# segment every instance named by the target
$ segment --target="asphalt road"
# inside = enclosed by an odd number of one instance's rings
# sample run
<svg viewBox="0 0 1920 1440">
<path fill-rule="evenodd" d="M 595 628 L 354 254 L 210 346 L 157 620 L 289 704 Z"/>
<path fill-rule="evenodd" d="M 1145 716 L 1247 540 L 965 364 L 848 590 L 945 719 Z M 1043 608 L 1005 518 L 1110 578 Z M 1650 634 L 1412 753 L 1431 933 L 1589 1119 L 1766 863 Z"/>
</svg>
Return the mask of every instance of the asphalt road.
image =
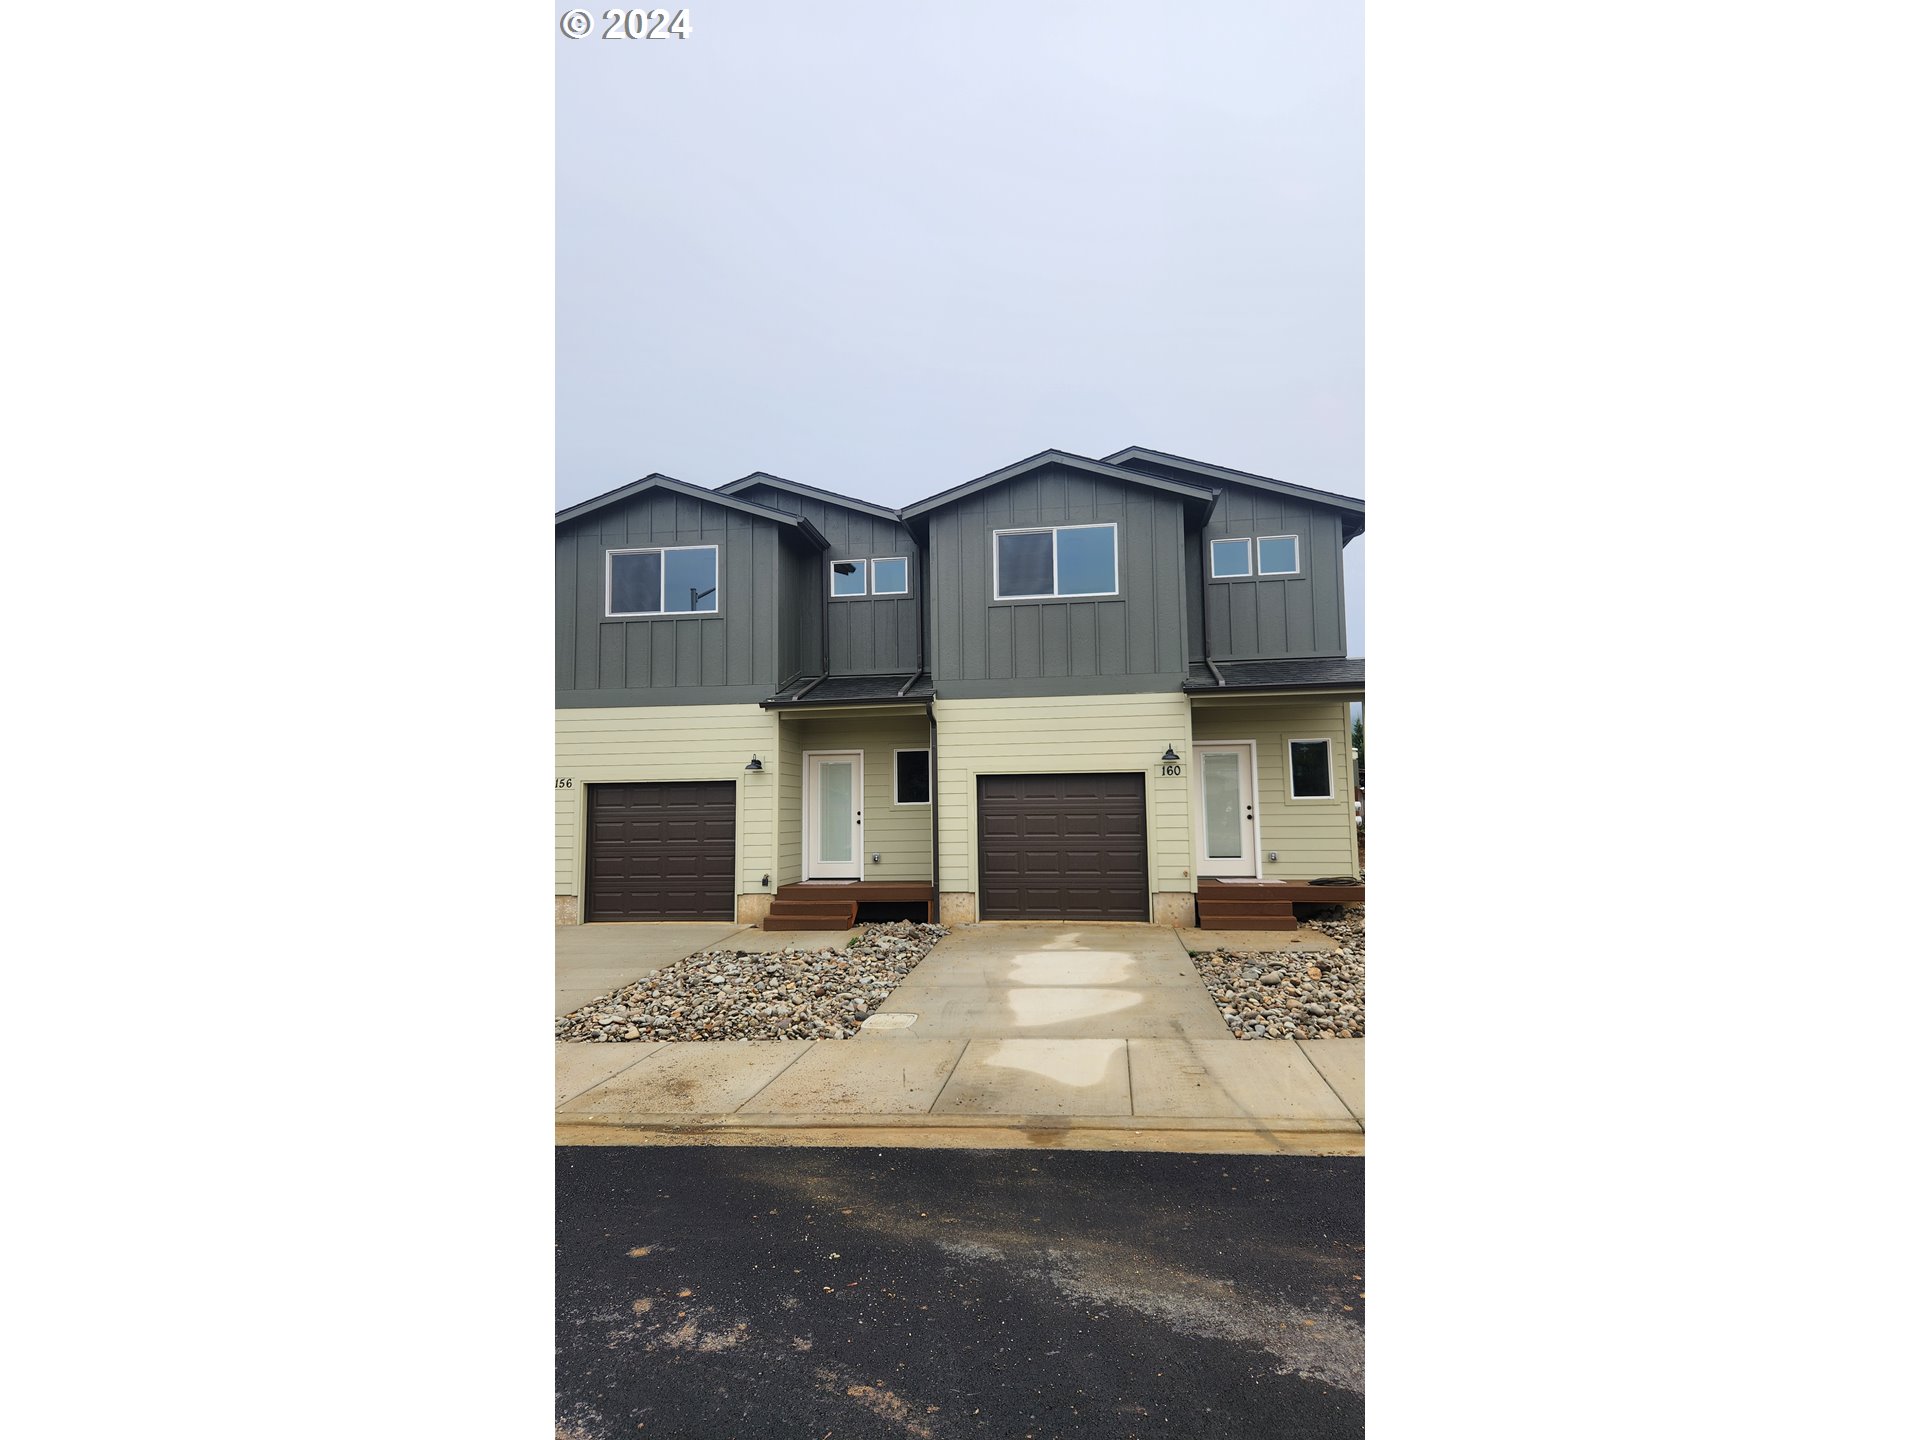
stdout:
<svg viewBox="0 0 1920 1440">
<path fill-rule="evenodd" d="M 990 1151 L 561 1147 L 557 1152 L 557 1435 L 563 1440 L 651 1437 L 945 1440 L 949 1437 L 1349 1437 L 1363 1434 L 1363 1160 L 1353 1158 Z"/>
</svg>

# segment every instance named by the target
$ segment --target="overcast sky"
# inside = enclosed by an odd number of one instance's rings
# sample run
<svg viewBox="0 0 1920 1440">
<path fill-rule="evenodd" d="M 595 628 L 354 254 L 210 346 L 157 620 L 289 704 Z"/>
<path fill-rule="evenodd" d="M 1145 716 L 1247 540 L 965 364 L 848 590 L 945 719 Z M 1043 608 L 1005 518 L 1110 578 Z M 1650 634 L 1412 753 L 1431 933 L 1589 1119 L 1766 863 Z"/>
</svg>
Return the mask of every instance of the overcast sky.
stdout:
<svg viewBox="0 0 1920 1440">
<path fill-rule="evenodd" d="M 567 505 L 656 470 L 709 487 L 759 469 L 891 505 L 904 504 L 1052 446 L 1097 457 L 1134 443 L 1358 496 L 1363 486 L 1362 5 L 1341 0 L 1212 0 L 1187 6 L 1096 0 L 941 5 L 859 0 L 814 7 L 783 0 L 693 0 L 687 40 L 557 39 L 557 505 Z M 1363 654 L 1363 538 L 1348 547 L 1350 651 Z"/>
</svg>

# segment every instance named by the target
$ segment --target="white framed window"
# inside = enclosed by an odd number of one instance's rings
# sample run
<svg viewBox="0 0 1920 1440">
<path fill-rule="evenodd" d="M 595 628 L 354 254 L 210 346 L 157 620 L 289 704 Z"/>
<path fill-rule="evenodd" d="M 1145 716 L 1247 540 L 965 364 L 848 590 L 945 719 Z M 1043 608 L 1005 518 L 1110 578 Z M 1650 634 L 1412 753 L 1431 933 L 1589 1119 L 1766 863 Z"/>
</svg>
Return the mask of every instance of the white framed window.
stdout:
<svg viewBox="0 0 1920 1440">
<path fill-rule="evenodd" d="M 1117 595 L 1117 523 L 997 530 L 992 533 L 994 600 L 1095 597 Z"/>
<path fill-rule="evenodd" d="M 1299 551 L 1299 537 L 1295 535 L 1260 536 L 1257 541 L 1258 571 L 1261 576 L 1300 574 Z"/>
<path fill-rule="evenodd" d="M 909 580 L 908 561 L 906 557 L 877 557 L 871 560 L 871 575 L 872 593 L 877 596 L 896 596 L 909 594 Z"/>
<path fill-rule="evenodd" d="M 711 615 L 718 613 L 718 549 L 717 545 L 620 549 L 606 551 L 605 612 L 608 619 L 685 614 Z"/>
<path fill-rule="evenodd" d="M 1253 573 L 1252 540 L 1245 538 L 1221 538 L 1212 541 L 1210 547 L 1212 576 L 1217 579 L 1250 577 Z"/>
<path fill-rule="evenodd" d="M 1334 798 L 1333 779 L 1331 764 L 1332 740 L 1328 738 L 1291 739 L 1287 741 L 1289 784 L 1289 797 L 1295 800 L 1330 800 Z"/>
<path fill-rule="evenodd" d="M 830 595 L 836 598 L 863 597 L 867 593 L 868 561 L 864 559 L 832 561 L 829 566 Z"/>
<path fill-rule="evenodd" d="M 894 781 L 893 802 L 895 806 L 910 806 L 931 805 L 930 751 L 926 749 L 895 749 L 894 754 Z"/>
</svg>

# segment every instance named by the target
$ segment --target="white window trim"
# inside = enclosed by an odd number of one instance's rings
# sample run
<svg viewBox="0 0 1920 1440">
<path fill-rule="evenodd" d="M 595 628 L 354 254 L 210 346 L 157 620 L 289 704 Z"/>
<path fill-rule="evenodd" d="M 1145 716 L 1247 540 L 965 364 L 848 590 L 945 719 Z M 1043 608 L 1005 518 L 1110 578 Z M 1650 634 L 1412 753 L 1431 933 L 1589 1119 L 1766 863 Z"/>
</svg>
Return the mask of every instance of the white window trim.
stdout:
<svg viewBox="0 0 1920 1440">
<path fill-rule="evenodd" d="M 843 556 L 836 559 L 829 559 L 827 563 L 827 582 L 829 599 L 840 600 L 850 600 L 856 598 L 863 598 L 868 595 L 871 583 L 871 564 L 867 557 L 851 557 Z M 837 577 L 832 566 L 839 563 L 856 564 L 861 566 L 862 589 L 856 593 L 835 593 L 834 582 Z"/>
<path fill-rule="evenodd" d="M 684 545 L 680 546 L 647 546 L 610 549 L 605 552 L 604 597 L 605 618 L 647 619 L 713 618 L 721 613 L 721 572 L 718 545 Z M 695 550 L 711 551 L 714 555 L 714 609 L 706 611 L 669 611 L 664 608 L 665 558 L 667 554 Z M 612 561 L 616 555 L 639 554 L 654 553 L 662 556 L 661 569 L 662 609 L 651 612 L 617 612 L 612 609 Z"/>
<path fill-rule="evenodd" d="M 1288 800 L 1304 803 L 1330 804 L 1338 802 L 1339 778 L 1332 762 L 1335 742 L 1334 737 L 1321 735 L 1290 735 L 1283 738 L 1286 754 Z M 1300 795 L 1295 784 L 1293 745 L 1319 743 L 1327 746 L 1327 771 L 1330 790 L 1327 795 Z"/>
<path fill-rule="evenodd" d="M 931 751 L 929 745 L 919 747 L 898 747 L 893 750 L 892 784 L 892 803 L 895 807 L 908 808 L 931 807 L 934 779 L 931 767 Z M 909 802 L 899 799 L 898 778 L 898 757 L 903 753 L 922 753 L 929 755 L 928 779 L 929 799 L 919 802 Z"/>
<path fill-rule="evenodd" d="M 1210 578 L 1222 580 L 1250 579 L 1255 577 L 1256 555 L 1253 540 L 1249 537 L 1216 537 L 1209 542 L 1208 563 Z M 1247 546 L 1247 569 L 1243 574 L 1223 575 L 1216 568 L 1215 559 L 1216 547 L 1222 544 L 1235 544 Z"/>
<path fill-rule="evenodd" d="M 912 593 L 912 569 L 909 557 L 903 556 L 879 556 L 868 559 L 869 595 L 880 598 L 900 598 L 908 596 Z M 879 563 L 899 560 L 905 569 L 906 577 L 906 588 L 898 591 L 880 591 L 877 587 L 877 580 L 873 567 Z"/>
<path fill-rule="evenodd" d="M 1012 527 L 990 531 L 990 541 L 994 602 L 1044 601 L 1060 599 L 1113 597 L 1119 595 L 1120 566 L 1118 553 L 1117 522 L 1092 522 L 1081 524 Z M 1053 576 L 1057 588 L 1059 581 L 1058 546 L 1059 531 L 1067 529 L 1081 530 L 1103 528 L 1113 532 L 1114 589 L 1101 592 L 1054 592 L 1048 595 L 1001 595 L 998 559 L 998 540 L 1002 535 L 1048 533 L 1053 536 Z"/>
<path fill-rule="evenodd" d="M 1303 573 L 1301 566 L 1302 554 L 1299 534 L 1280 534 L 1255 537 L 1253 548 L 1253 563 L 1258 576 L 1297 576 Z M 1260 567 L 1259 552 L 1259 543 L 1268 539 L 1291 539 L 1294 543 L 1294 568 L 1290 570 L 1267 570 Z"/>
</svg>

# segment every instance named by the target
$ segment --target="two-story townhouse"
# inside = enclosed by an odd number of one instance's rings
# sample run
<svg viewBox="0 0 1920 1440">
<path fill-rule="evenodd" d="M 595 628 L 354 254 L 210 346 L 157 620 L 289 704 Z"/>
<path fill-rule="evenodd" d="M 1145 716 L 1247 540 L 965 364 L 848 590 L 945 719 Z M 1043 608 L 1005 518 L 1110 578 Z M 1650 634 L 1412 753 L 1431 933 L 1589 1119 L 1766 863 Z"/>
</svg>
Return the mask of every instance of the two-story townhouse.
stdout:
<svg viewBox="0 0 1920 1440">
<path fill-rule="evenodd" d="M 834 927 L 902 905 L 956 924 L 978 919 L 1090 919 L 1285 926 L 1308 881 L 1358 872 L 1346 703 L 1363 693 L 1363 662 L 1346 658 L 1342 552 L 1365 525 L 1361 500 L 1134 447 L 1099 460 L 1051 450 L 895 510 L 760 472 L 711 491 L 654 475 L 557 515 L 557 920 L 733 919 L 774 928 Z M 1357 890 L 1318 887 L 1314 898 L 1358 898 Z"/>
</svg>

